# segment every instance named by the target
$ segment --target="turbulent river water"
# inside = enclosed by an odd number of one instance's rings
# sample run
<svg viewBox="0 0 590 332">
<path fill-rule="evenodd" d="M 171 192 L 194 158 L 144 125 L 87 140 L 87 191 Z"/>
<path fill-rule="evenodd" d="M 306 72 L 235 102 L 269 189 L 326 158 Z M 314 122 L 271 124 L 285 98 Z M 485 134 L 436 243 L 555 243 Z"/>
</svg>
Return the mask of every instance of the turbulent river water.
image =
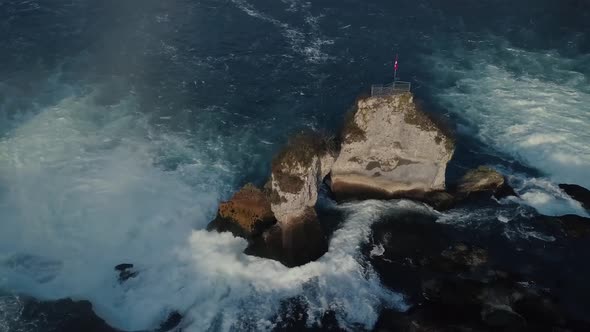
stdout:
<svg viewBox="0 0 590 332">
<path fill-rule="evenodd" d="M 556 187 L 559 182 L 590 186 L 590 3 L 583 0 L 410 1 L 262 0 L 102 0 L 0 0 L 0 271 L 0 315 L 0 330 L 18 320 L 19 304 L 11 294 L 26 294 L 42 299 L 90 299 L 97 314 L 114 327 L 130 330 L 155 328 L 173 309 L 184 313 L 186 330 L 270 329 L 280 301 L 298 295 L 306 300 L 311 321 L 331 308 L 342 326 L 372 327 L 382 306 L 404 309 L 404 296 L 385 287 L 359 254 L 359 245 L 368 240 L 371 224 L 390 209 L 409 209 L 438 214 L 419 204 L 405 201 L 352 203 L 337 206 L 326 198 L 323 203 L 347 215 L 332 237 L 329 252 L 318 261 L 291 270 L 276 262 L 241 254 L 247 242 L 227 234 L 208 233 L 203 229 L 215 214 L 217 204 L 246 182 L 264 183 L 271 158 L 292 133 L 307 128 L 336 132 L 353 100 L 373 83 L 390 82 L 395 54 L 400 56 L 399 78 L 412 82 L 415 96 L 423 101 L 427 111 L 447 118 L 456 130 L 459 146 L 448 173 L 450 179 L 479 164 L 490 164 L 506 174 L 520 196 L 498 210 L 454 210 L 440 215 L 443 220 L 505 222 L 524 210 L 553 215 L 588 213 Z M 117 281 L 112 267 L 122 262 L 134 262 L 141 276 L 121 285 Z"/>
</svg>

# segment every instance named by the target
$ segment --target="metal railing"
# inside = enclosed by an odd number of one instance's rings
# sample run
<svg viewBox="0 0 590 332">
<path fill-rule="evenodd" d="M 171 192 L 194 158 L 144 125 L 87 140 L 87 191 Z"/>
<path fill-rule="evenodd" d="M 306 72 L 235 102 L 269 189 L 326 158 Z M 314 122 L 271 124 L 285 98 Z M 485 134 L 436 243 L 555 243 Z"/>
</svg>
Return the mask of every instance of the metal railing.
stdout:
<svg viewBox="0 0 590 332">
<path fill-rule="evenodd" d="M 371 85 L 371 96 L 385 96 L 390 95 L 407 92 L 411 91 L 411 83 L 402 81 L 396 81 L 389 84 L 383 85 Z"/>
</svg>

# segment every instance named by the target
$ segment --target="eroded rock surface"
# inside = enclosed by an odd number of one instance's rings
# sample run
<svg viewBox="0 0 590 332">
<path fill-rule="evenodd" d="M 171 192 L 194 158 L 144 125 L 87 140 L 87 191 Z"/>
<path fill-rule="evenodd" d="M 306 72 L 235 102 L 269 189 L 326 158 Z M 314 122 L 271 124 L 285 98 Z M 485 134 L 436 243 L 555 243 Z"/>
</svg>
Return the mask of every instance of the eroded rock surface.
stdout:
<svg viewBox="0 0 590 332">
<path fill-rule="evenodd" d="M 236 193 L 229 201 L 220 203 L 217 216 L 208 226 L 208 230 L 216 230 L 220 232 L 228 231 L 237 236 L 248 238 L 261 234 L 266 229 L 274 224 L 276 220 L 272 211 L 270 202 L 266 194 L 255 186 L 251 184 L 246 184 L 241 190 Z"/>
<path fill-rule="evenodd" d="M 315 206 L 317 200 L 319 187 L 331 168 L 334 161 L 334 153 L 328 142 L 319 135 L 311 133 L 303 133 L 293 137 L 288 144 L 274 159 L 272 164 L 271 185 L 271 209 L 280 224 L 288 224 L 291 220 L 299 218 L 309 208 Z"/>
<path fill-rule="evenodd" d="M 427 116 L 416 107 L 411 92 L 383 97 L 372 97 L 359 100 L 355 111 L 346 122 L 342 135 L 343 142 L 340 153 L 333 166 L 331 176 L 332 181 L 331 188 L 337 197 L 345 198 L 349 196 L 386 198 L 391 197 L 405 197 L 422 199 L 430 193 L 443 191 L 445 187 L 445 177 L 446 167 L 454 152 L 454 141 Z"/>
<path fill-rule="evenodd" d="M 277 260 L 289 267 L 299 266 L 319 258 L 328 250 L 328 241 L 317 219 L 316 211 L 311 207 L 306 209 L 304 213 L 297 217 L 292 217 L 287 224 L 277 224 L 267 230 L 259 237 L 254 238 L 250 245 L 245 252 L 249 254 Z"/>
</svg>

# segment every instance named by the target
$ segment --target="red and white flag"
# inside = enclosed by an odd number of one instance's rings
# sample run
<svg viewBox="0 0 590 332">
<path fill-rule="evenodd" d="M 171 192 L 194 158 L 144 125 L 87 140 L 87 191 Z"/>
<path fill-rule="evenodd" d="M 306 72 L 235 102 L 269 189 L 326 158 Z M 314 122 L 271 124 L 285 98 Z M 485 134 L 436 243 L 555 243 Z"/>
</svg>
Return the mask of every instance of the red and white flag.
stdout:
<svg viewBox="0 0 590 332">
<path fill-rule="evenodd" d="M 397 71 L 398 69 L 398 56 L 396 53 L 396 56 L 394 66 L 394 70 Z"/>
</svg>

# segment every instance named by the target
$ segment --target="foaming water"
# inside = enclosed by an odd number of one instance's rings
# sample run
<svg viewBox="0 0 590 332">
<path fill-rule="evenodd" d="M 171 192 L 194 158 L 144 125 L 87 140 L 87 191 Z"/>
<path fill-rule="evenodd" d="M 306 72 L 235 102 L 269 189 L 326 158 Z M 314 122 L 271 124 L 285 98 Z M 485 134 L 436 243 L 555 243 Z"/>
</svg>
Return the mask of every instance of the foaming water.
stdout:
<svg viewBox="0 0 590 332">
<path fill-rule="evenodd" d="M 270 329 L 273 325 L 272 318 L 282 300 L 300 295 L 307 301 L 309 321 L 318 320 L 326 309 L 333 310 L 343 326 L 358 324 L 370 328 L 376 320 L 381 306 L 404 308 L 403 297 L 382 287 L 376 274 L 362 263 L 357 246 L 368 237 L 371 223 L 387 210 L 399 208 L 421 209 L 420 205 L 407 202 L 363 202 L 331 208 L 344 209 L 348 216 L 342 228 L 335 232 L 328 253 L 319 260 L 297 268 L 289 269 L 274 261 L 243 255 L 246 240 L 223 234 L 205 232 L 203 228 L 212 217 L 223 193 L 219 190 L 229 181 L 222 161 L 214 160 L 178 135 L 153 130 L 145 116 L 138 112 L 136 101 L 131 96 L 111 106 L 97 105 L 93 94 L 71 97 L 41 111 L 10 131 L 0 142 L 1 207 L 3 216 L 0 238 L 0 289 L 26 293 L 42 299 L 72 298 L 91 300 L 97 314 L 116 327 L 132 330 L 156 327 L 174 309 L 185 315 L 186 331 L 202 331 L 207 329 L 228 330 L 233 327 L 254 330 Z M 120 285 L 112 268 L 123 262 L 134 263 L 140 275 Z M 191 163 L 169 170 L 161 166 L 162 160 L 179 155 L 190 154 Z"/>
<path fill-rule="evenodd" d="M 570 197 L 565 193 L 555 184 L 547 179 L 537 178 L 532 178 L 519 174 L 513 174 L 508 177 L 508 180 L 520 197 L 508 197 L 507 200 L 528 205 L 534 208 L 541 214 L 553 216 L 558 216 L 568 214 L 576 214 L 585 217 L 590 217 L 588 213 L 580 203 Z"/>
<path fill-rule="evenodd" d="M 540 170 L 557 183 L 574 183 L 590 188 L 588 171 L 590 164 L 590 87 L 586 72 L 581 71 L 590 61 L 587 55 L 574 58 L 565 57 L 554 51 L 529 51 L 513 47 L 500 38 L 489 36 L 490 43 L 483 43 L 474 49 L 458 47 L 453 50 L 454 54 L 438 53 L 432 58 L 437 76 L 445 80 L 440 85 L 444 87 L 437 95 L 443 105 L 465 121 L 470 128 L 476 129 L 478 137 L 485 143 L 500 151 L 507 153 L 520 162 Z"/>
</svg>

